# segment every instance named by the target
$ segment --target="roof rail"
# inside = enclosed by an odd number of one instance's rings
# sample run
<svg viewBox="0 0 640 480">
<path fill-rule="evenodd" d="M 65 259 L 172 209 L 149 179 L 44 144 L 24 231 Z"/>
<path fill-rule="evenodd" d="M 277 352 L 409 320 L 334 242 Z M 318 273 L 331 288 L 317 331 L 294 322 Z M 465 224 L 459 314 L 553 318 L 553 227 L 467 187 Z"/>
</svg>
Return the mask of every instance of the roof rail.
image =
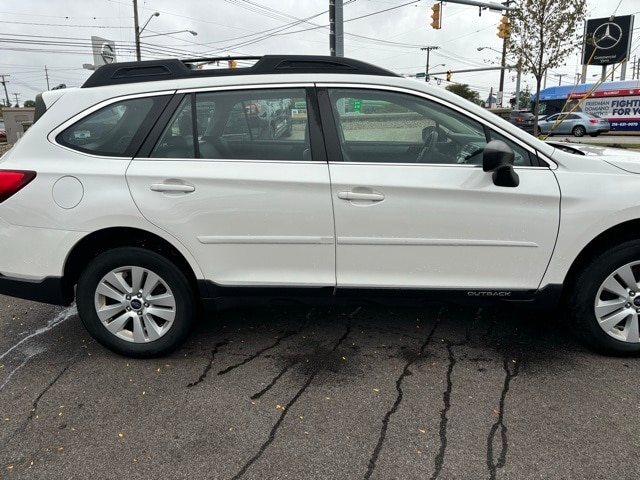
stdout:
<svg viewBox="0 0 640 480">
<path fill-rule="evenodd" d="M 184 59 L 167 59 L 107 64 L 100 67 L 87 79 L 81 88 L 86 88 L 110 85 L 178 79 L 223 76 L 294 73 L 339 73 L 393 76 L 399 76 L 388 70 L 368 63 L 353 59 L 341 57 L 302 55 L 266 55 L 259 57 L 221 57 Z M 245 67 L 204 69 L 200 67 L 208 64 L 233 61 L 242 63 L 257 60 L 253 65 Z"/>
</svg>

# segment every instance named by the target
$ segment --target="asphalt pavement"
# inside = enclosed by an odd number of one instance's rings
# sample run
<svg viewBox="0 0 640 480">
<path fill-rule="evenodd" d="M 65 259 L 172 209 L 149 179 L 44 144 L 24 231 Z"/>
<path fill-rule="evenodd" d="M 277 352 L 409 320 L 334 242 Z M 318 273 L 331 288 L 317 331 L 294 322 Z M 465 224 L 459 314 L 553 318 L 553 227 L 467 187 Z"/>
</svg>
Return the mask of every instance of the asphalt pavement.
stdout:
<svg viewBox="0 0 640 480">
<path fill-rule="evenodd" d="M 593 137 L 586 135 L 582 137 L 575 137 L 572 135 L 556 135 L 546 138 L 550 141 L 564 141 L 576 143 L 596 144 L 601 145 L 626 147 L 624 145 L 635 144 L 640 144 L 640 135 L 636 134 L 609 133 L 607 134 L 601 134 L 596 137 Z"/>
<path fill-rule="evenodd" d="M 63 309 L 0 296 L 0 422 L 0 479 L 23 479 L 635 479 L 639 478 L 640 359 L 600 357 L 576 342 L 561 315 L 501 308 L 422 307 L 410 308 L 377 307 L 323 308 L 291 307 L 230 311 L 207 315 L 181 349 L 166 358 L 134 361 L 111 353 L 94 342 L 85 331 L 73 308 Z"/>
</svg>

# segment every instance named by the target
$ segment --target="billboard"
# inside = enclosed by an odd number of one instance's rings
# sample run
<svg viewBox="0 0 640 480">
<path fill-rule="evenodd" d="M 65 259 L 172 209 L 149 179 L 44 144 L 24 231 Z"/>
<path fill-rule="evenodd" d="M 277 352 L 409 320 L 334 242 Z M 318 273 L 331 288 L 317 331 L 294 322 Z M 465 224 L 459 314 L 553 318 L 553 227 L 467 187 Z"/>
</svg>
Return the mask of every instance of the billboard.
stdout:
<svg viewBox="0 0 640 480">
<path fill-rule="evenodd" d="M 96 70 L 99 66 L 116 62 L 115 45 L 114 41 L 95 36 L 92 36 L 91 38 L 94 62 L 94 67 Z"/>
<path fill-rule="evenodd" d="M 583 48 L 582 64 L 597 65 L 609 65 L 622 62 L 624 59 L 628 59 L 630 49 L 633 26 L 633 15 L 619 17 L 592 19 L 588 20 L 586 24 Z"/>
<path fill-rule="evenodd" d="M 613 88 L 615 89 L 598 90 L 592 93 L 576 110 L 606 118 L 609 120 L 612 131 L 638 131 L 640 127 L 640 88 Z M 573 108 L 573 105 L 586 96 L 588 92 L 576 92 L 570 94 L 565 109 L 569 110 Z"/>
</svg>

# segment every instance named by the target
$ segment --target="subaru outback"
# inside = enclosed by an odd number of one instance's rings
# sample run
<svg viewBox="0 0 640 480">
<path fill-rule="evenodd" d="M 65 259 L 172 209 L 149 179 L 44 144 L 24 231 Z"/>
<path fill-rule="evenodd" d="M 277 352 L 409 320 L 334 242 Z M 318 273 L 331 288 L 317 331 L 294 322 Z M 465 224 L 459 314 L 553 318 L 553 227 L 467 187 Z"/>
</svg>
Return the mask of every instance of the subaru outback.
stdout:
<svg viewBox="0 0 640 480">
<path fill-rule="evenodd" d="M 287 299 L 316 303 L 389 299 L 400 296 L 426 302 L 503 303 L 548 307 L 566 304 L 576 330 L 591 346 L 613 355 L 640 353 L 640 155 L 619 150 L 544 143 L 504 120 L 444 90 L 409 80 L 382 68 L 347 58 L 272 55 L 254 59 L 253 66 L 235 69 L 193 68 L 212 59 L 189 61 L 173 59 L 111 64 L 101 67 L 80 87 L 42 93 L 37 100 L 37 121 L 0 162 L 0 292 L 4 294 L 63 306 L 75 302 L 82 322 L 97 341 L 120 354 L 141 357 L 166 354 L 181 345 L 202 308 L 217 308 Z M 274 121 L 270 130 L 253 118 L 264 113 Z M 375 110 L 351 107 L 375 104 Z M 291 116 L 293 105 L 306 105 Z"/>
</svg>

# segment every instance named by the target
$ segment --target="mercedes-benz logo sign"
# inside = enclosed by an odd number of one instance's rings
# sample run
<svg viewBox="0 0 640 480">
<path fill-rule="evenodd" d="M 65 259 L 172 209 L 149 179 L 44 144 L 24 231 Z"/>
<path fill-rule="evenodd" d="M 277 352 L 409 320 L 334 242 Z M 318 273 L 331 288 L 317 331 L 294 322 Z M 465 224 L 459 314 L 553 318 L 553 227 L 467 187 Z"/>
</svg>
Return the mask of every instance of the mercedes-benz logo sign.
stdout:
<svg viewBox="0 0 640 480">
<path fill-rule="evenodd" d="M 106 43 L 105 42 L 102 46 L 100 54 L 105 64 L 110 64 L 114 62 L 115 58 L 115 54 L 113 48 L 110 44 Z"/>
<path fill-rule="evenodd" d="M 594 45 L 597 49 L 606 50 L 613 48 L 621 41 L 623 33 L 621 27 L 615 23 L 611 22 L 607 22 L 597 27 L 593 34 Z"/>
</svg>

